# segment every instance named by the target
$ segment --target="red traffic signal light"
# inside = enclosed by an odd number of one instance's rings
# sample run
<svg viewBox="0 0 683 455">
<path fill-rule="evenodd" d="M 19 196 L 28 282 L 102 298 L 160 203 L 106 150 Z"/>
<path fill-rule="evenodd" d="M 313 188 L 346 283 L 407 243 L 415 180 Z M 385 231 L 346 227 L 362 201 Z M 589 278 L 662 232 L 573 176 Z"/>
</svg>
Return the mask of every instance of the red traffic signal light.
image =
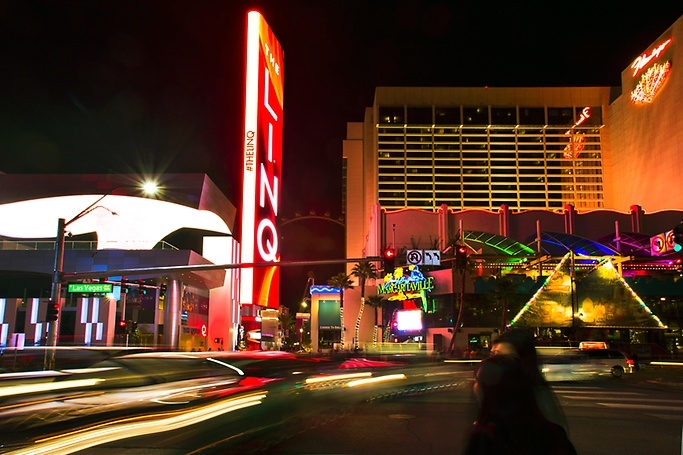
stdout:
<svg viewBox="0 0 683 455">
<path fill-rule="evenodd" d="M 53 300 L 49 300 L 48 303 L 46 315 L 46 321 L 48 322 L 52 322 L 57 320 L 58 319 L 59 309 L 59 304 Z"/>
<path fill-rule="evenodd" d="M 455 262 L 456 268 L 462 269 L 466 268 L 468 259 L 467 258 L 467 247 L 463 245 L 455 245 Z"/>
<path fill-rule="evenodd" d="M 396 253 L 394 248 L 389 247 L 385 248 L 382 254 L 383 260 L 383 268 L 385 272 L 393 273 L 395 267 L 395 263 Z"/>
</svg>

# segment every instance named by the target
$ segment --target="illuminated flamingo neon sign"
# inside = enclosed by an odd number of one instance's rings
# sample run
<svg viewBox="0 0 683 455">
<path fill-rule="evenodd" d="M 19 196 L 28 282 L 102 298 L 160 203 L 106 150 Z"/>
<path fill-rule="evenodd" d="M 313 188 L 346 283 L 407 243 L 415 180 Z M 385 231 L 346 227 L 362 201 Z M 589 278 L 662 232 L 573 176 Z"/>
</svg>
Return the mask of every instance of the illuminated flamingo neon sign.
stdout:
<svg viewBox="0 0 683 455">
<path fill-rule="evenodd" d="M 672 42 L 672 38 L 670 38 L 665 41 L 653 49 L 650 54 L 644 53 L 637 57 L 633 63 L 632 62 L 631 68 L 634 69 L 633 73 L 633 77 L 636 77 L 638 73 L 650 63 L 654 59 L 659 58 L 664 49 Z"/>
</svg>

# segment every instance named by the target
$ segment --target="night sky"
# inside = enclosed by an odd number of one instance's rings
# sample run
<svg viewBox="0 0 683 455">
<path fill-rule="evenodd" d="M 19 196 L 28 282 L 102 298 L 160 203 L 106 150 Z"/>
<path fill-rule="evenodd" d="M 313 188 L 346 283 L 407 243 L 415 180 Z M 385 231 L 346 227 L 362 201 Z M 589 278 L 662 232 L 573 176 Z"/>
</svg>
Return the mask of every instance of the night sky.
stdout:
<svg viewBox="0 0 683 455">
<path fill-rule="evenodd" d="M 284 130 L 282 216 L 291 217 L 297 212 L 330 212 L 334 218 L 341 214 L 341 156 L 347 121 L 362 121 L 364 108 L 372 105 L 375 86 L 618 86 L 622 70 L 683 14 L 683 2 L 606 1 L 546 2 L 291 0 L 252 1 L 224 0 L 66 0 L 52 1 L 0 0 L 0 171 L 8 173 L 126 173 L 157 175 L 169 172 L 206 172 L 237 206 L 241 201 L 241 153 L 245 24 L 247 10 L 259 9 L 285 50 Z M 318 235 L 325 258 L 339 250 L 335 225 L 306 227 L 303 235 Z M 309 240 L 307 247 L 287 251 L 288 259 L 302 259 L 317 255 Z M 300 227 L 289 232 L 291 239 L 303 234 Z"/>
</svg>

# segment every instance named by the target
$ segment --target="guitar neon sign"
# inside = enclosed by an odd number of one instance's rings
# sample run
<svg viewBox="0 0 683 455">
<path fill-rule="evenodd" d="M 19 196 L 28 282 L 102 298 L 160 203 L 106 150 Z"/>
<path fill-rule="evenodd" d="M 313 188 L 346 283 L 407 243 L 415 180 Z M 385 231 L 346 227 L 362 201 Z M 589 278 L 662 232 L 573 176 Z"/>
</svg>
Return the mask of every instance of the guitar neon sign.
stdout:
<svg viewBox="0 0 683 455">
<path fill-rule="evenodd" d="M 565 135 L 571 136 L 569 145 L 568 143 L 564 150 L 564 156 L 568 159 L 577 158 L 579 154 L 584 148 L 585 137 L 583 134 L 577 133 L 572 136 L 572 129 L 565 131 Z M 579 118 L 572 128 L 573 128 L 582 124 L 591 116 L 590 107 L 584 107 L 582 110 Z"/>
</svg>

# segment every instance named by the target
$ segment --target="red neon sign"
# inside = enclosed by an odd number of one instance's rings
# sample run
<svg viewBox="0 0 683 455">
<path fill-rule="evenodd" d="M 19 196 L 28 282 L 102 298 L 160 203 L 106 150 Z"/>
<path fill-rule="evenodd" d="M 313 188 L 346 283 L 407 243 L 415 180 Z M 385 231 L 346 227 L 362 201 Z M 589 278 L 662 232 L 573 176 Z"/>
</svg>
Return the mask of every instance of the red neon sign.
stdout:
<svg viewBox="0 0 683 455">
<path fill-rule="evenodd" d="M 672 38 L 670 38 L 665 41 L 659 45 L 654 48 L 650 54 L 644 53 L 637 57 L 633 63 L 632 62 L 631 68 L 634 69 L 632 77 L 634 77 L 654 59 L 659 58 L 664 49 L 672 42 Z"/>
<path fill-rule="evenodd" d="M 666 81 L 668 79 L 671 68 L 671 63 L 667 61 L 666 63 L 660 64 L 656 63 L 643 74 L 639 82 L 631 93 L 631 102 L 634 104 L 642 104 L 651 103 Z"/>
<path fill-rule="evenodd" d="M 247 17 L 247 54 L 246 71 L 242 216 L 241 225 L 241 263 L 279 262 L 279 237 L 276 226 L 280 196 L 282 165 L 283 83 L 283 50 L 261 14 L 252 10 Z M 240 302 L 244 305 L 254 304 L 274 308 L 279 308 L 278 287 L 279 272 L 277 267 L 243 268 L 240 277 Z"/>
<path fill-rule="evenodd" d="M 577 133 L 572 136 L 572 129 L 565 131 L 565 135 L 571 136 L 569 144 L 566 145 L 564 149 L 564 157 L 568 159 L 578 158 L 579 154 L 584 148 L 585 137 L 582 133 Z M 590 107 L 584 107 L 582 110 L 579 118 L 574 125 L 574 127 L 581 125 L 591 116 Z"/>
</svg>

